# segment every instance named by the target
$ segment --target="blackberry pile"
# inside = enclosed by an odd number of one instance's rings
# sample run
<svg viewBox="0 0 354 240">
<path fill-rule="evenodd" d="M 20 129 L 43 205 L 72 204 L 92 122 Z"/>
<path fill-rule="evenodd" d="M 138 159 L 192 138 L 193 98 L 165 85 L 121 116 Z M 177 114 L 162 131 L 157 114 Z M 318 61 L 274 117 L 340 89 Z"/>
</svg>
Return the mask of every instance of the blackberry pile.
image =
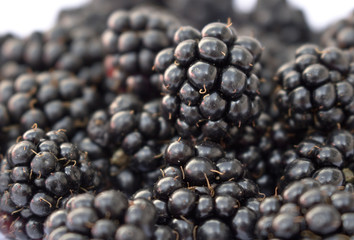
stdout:
<svg viewBox="0 0 354 240">
<path fill-rule="evenodd" d="M 154 67 L 163 74 L 163 84 L 165 95 L 162 100 L 162 113 L 165 118 L 175 123 L 178 134 L 183 137 L 206 137 L 219 139 L 227 135 L 232 127 L 240 127 L 248 124 L 257 119 L 262 110 L 262 104 L 259 95 L 259 80 L 253 69 L 261 54 L 262 50 L 261 44 L 255 39 L 250 37 L 237 37 L 235 29 L 230 25 L 215 22 L 207 25 L 200 32 L 192 27 L 182 27 L 175 33 L 174 40 L 175 48 L 168 48 L 160 52 L 156 57 Z"/>
<path fill-rule="evenodd" d="M 257 222 L 256 227 L 256 232 L 259 239 L 268 239 L 272 238 L 283 239 L 344 239 L 350 239 L 354 234 L 354 207 L 353 203 L 354 197 L 353 188 L 349 191 L 329 184 L 322 184 L 315 180 L 310 178 L 304 178 L 304 179 L 296 181 L 291 184 L 286 188 L 281 196 L 273 196 L 264 199 L 259 208 L 261 216 Z"/>
<path fill-rule="evenodd" d="M 353 14 L 333 24 L 320 34 L 310 30 L 302 12 L 284 0 L 259 1 L 249 14 L 233 9 L 232 0 L 147 0 L 92 0 L 77 8 L 62 10 L 52 28 L 45 31 L 36 31 L 23 38 L 9 33 L 0 33 L 0 233 L 9 239 L 44 240 L 103 239 L 132 240 L 181 240 L 318 239 L 352 239 L 354 235 L 354 47 Z"/>
<path fill-rule="evenodd" d="M 86 191 L 93 191 L 100 190 L 101 186 L 100 175 L 90 165 L 90 161 L 83 152 L 79 151 L 76 145 L 69 142 L 63 130 L 45 132 L 44 130 L 36 127 L 25 132 L 16 144 L 12 145 L 5 156 L 1 161 L 0 186 L 0 211 L 3 221 L 7 219 L 12 219 L 10 225 L 5 224 L 1 227 L 5 228 L 3 232 L 11 238 L 20 239 L 39 239 L 43 237 L 43 223 L 48 215 L 49 215 L 55 210 L 62 207 L 71 195 Z"/>
</svg>

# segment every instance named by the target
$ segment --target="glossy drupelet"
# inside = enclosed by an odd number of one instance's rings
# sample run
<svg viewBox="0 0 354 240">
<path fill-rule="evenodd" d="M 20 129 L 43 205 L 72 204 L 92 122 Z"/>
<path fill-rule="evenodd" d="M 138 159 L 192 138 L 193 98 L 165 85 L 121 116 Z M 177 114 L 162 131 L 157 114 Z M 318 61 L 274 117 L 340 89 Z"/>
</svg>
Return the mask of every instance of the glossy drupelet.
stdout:
<svg viewBox="0 0 354 240">
<path fill-rule="evenodd" d="M 100 190 L 102 184 L 99 173 L 92 168 L 89 161 L 83 152 L 79 151 L 76 145 L 69 142 L 67 137 L 63 131 L 52 131 L 46 132 L 39 128 L 34 128 L 25 132 L 18 140 L 18 142 L 10 147 L 5 158 L 1 160 L 0 185 L 0 192 L 1 196 L 0 205 L 0 210 L 3 219 L 11 219 L 11 225 L 4 224 L 4 229 L 1 229 L 3 234 L 7 235 L 11 238 L 21 239 L 25 237 L 31 239 L 38 239 L 43 237 L 42 225 L 46 217 L 57 209 L 62 207 L 70 196 L 85 191 L 95 191 Z"/>
<path fill-rule="evenodd" d="M 322 239 L 326 237 L 330 239 L 338 234 L 342 234 L 342 239 L 349 239 L 353 234 L 353 226 L 354 206 L 353 202 L 354 198 L 354 192 L 340 187 L 329 184 L 323 184 L 311 178 L 304 178 L 304 179 L 296 181 L 288 185 L 282 195 L 276 195 L 271 197 L 265 198 L 259 206 L 260 216 L 256 225 L 256 234 L 259 239 L 267 239 L 271 238 L 284 239 L 295 239 L 299 238 L 312 239 Z"/>
<path fill-rule="evenodd" d="M 201 32 L 194 28 L 189 26 L 182 27 L 175 33 L 174 40 L 175 47 L 162 50 L 156 57 L 154 68 L 160 73 L 163 80 L 163 90 L 166 94 L 162 100 L 162 109 L 163 117 L 173 122 L 180 136 L 185 137 L 198 136 L 219 139 L 227 135 L 231 127 L 241 127 L 254 121 L 261 114 L 262 104 L 259 94 L 259 79 L 253 72 L 253 66 L 257 63 L 262 51 L 262 47 L 256 39 L 249 37 L 238 37 L 235 30 L 230 24 L 216 23 L 210 23 L 203 28 Z M 218 133 L 208 135 L 210 131 Z"/>
<path fill-rule="evenodd" d="M 154 60 L 157 53 L 161 50 L 172 45 L 173 34 L 179 27 L 179 21 L 164 9 L 155 7 L 140 7 L 130 11 L 118 10 L 112 13 L 107 20 L 107 28 L 102 35 L 102 42 L 106 52 L 105 63 L 106 74 L 105 87 L 107 93 L 105 97 L 108 105 L 118 93 L 126 92 L 136 94 L 145 99 L 152 99 L 160 96 L 161 81 L 158 74 L 153 71 Z"/>
<path fill-rule="evenodd" d="M 348 129 L 353 129 L 354 98 L 353 77 L 353 65 L 343 51 L 335 47 L 329 47 L 322 49 L 316 45 L 310 44 L 305 44 L 297 49 L 295 55 L 295 60 L 284 64 L 278 70 L 276 77 L 279 85 L 275 92 L 274 102 L 278 108 L 280 117 L 286 120 L 292 129 L 297 130 L 305 130 L 309 128 L 315 128 L 328 131 L 342 126 Z"/>
</svg>

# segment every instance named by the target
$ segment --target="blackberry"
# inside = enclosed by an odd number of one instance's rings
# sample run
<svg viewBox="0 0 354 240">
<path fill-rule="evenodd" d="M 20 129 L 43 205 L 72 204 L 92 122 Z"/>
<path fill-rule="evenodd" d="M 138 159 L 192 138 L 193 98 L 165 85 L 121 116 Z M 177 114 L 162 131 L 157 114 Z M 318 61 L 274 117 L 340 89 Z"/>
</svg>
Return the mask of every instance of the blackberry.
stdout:
<svg viewBox="0 0 354 240">
<path fill-rule="evenodd" d="M 10 38 L 3 44 L 2 49 L 3 58 L 4 63 L 0 73 L 3 78 L 13 79 L 26 72 L 39 72 L 54 68 L 71 72 L 77 74 L 84 83 L 88 85 L 100 86 L 104 76 L 104 70 L 102 62 L 103 54 L 103 47 L 100 40 L 95 32 L 89 27 L 73 27 L 56 25 L 53 29 L 45 33 L 39 32 L 34 32 L 25 39 Z"/>
<path fill-rule="evenodd" d="M 221 23 L 210 23 L 203 28 L 201 32 L 189 26 L 180 28 L 175 34 L 174 39 L 175 48 L 168 48 L 160 52 L 155 59 L 155 69 L 163 74 L 164 91 L 168 94 L 162 99 L 162 113 L 164 117 L 174 123 L 179 135 L 183 137 L 198 136 L 207 136 L 209 131 L 217 132 L 215 139 L 226 135 L 232 127 L 244 126 L 253 121 L 261 114 L 262 105 L 258 90 L 259 80 L 253 72 L 253 67 L 257 62 L 263 49 L 257 39 L 237 37 L 234 29 L 229 25 Z"/>
<path fill-rule="evenodd" d="M 329 47 L 322 50 L 316 45 L 306 44 L 296 50 L 296 57 L 295 61 L 288 62 L 279 68 L 276 76 L 279 86 L 275 93 L 275 103 L 278 108 L 280 113 L 280 117 L 285 118 L 292 129 L 306 129 L 311 127 L 325 130 L 337 128 L 342 125 L 350 128 L 353 114 L 352 107 L 354 99 L 354 95 L 352 77 L 348 60 L 344 54 L 340 49 L 333 47 Z"/>
<path fill-rule="evenodd" d="M 153 202 L 157 209 L 159 223 L 168 225 L 177 232 L 180 238 L 187 239 L 195 237 L 197 239 L 209 239 L 208 235 L 224 239 L 245 239 L 253 238 L 253 228 L 257 215 L 248 203 L 251 199 L 255 201 L 253 205 L 256 209 L 259 202 L 257 198 L 260 194 L 258 190 L 258 186 L 251 180 L 247 178 L 247 170 L 242 166 L 241 162 L 234 158 L 227 158 L 223 149 L 213 145 L 213 142 L 205 142 L 194 144 L 185 140 L 179 140 L 173 142 L 166 148 L 164 156 L 167 166 L 162 170 L 162 176 L 156 183 L 153 190 Z"/>
<path fill-rule="evenodd" d="M 6 218 L 13 218 L 11 226 L 3 231 L 4 234 L 15 238 L 20 238 L 19 234 L 31 239 L 38 239 L 43 237 L 42 225 L 46 217 L 51 214 L 54 210 L 62 206 L 70 195 L 90 190 L 99 190 L 101 187 L 100 175 L 94 171 L 85 155 L 73 144 L 69 142 L 67 137 L 63 131 L 52 131 L 46 132 L 38 127 L 25 132 L 20 140 L 9 148 L 6 157 L 1 161 L 0 184 L 0 188 L 1 200 L 0 209 Z M 18 223 L 22 226 L 16 229 Z"/>
<path fill-rule="evenodd" d="M 105 86 L 110 93 L 114 96 L 118 93 L 123 92 L 134 93 L 146 99 L 151 99 L 160 96 L 160 80 L 158 75 L 153 72 L 154 59 L 158 51 L 164 48 L 171 46 L 173 34 L 179 25 L 178 21 L 169 15 L 165 10 L 152 7 L 143 7 L 130 11 L 119 10 L 111 14 L 107 21 L 107 29 L 102 35 L 102 41 L 107 53 L 105 60 L 106 74 Z M 113 99 L 108 96 L 107 105 Z"/>
<path fill-rule="evenodd" d="M 162 230 L 166 234 L 172 234 L 171 230 L 167 228 L 161 228 L 156 225 L 156 211 L 154 206 L 151 201 L 139 198 L 140 199 L 129 200 L 122 192 L 113 190 L 107 190 L 96 195 L 90 194 L 81 194 L 73 197 L 69 200 L 64 208 L 52 213 L 47 219 L 44 225 L 45 234 L 45 239 L 62 238 L 69 234 L 75 234 L 76 239 L 90 239 L 94 238 L 103 239 L 152 239 L 155 234 L 160 235 Z"/>
<path fill-rule="evenodd" d="M 281 161 L 281 165 L 284 170 L 283 175 L 280 179 L 280 190 L 290 182 L 308 177 L 312 177 L 319 181 L 322 184 L 332 184 L 336 186 L 343 186 L 353 181 L 353 174 L 354 166 L 352 162 L 354 151 L 354 138 L 353 134 L 345 130 L 334 130 L 326 135 L 315 133 L 311 134 L 293 148 L 285 152 Z"/>
<path fill-rule="evenodd" d="M 354 16 L 353 11 L 350 15 L 343 19 L 342 19 L 328 27 L 322 34 L 321 39 L 322 44 L 325 46 L 335 46 L 342 49 L 349 49 L 353 47 L 354 45 Z"/>
<path fill-rule="evenodd" d="M 138 189 L 145 185 L 152 186 L 155 181 L 156 174 L 161 174 L 159 170 L 163 164 L 162 155 L 165 145 L 174 135 L 174 130 L 168 121 L 160 116 L 160 100 L 153 100 L 144 104 L 137 95 L 129 94 L 121 94 L 113 101 L 107 110 L 100 110 L 95 112 L 92 116 L 87 127 L 87 134 L 90 140 L 86 139 L 79 145 L 87 149 L 88 153 L 93 152 L 95 147 L 98 151 L 98 156 L 93 157 L 104 159 L 109 163 L 109 171 L 112 178 L 111 181 L 115 187 L 130 195 Z"/>
<path fill-rule="evenodd" d="M 250 14 L 250 20 L 254 25 L 260 29 L 260 31 L 266 35 L 274 33 L 281 42 L 286 42 L 287 44 L 302 43 L 309 41 L 311 37 L 311 32 L 303 13 L 301 10 L 294 7 L 285 0 L 278 0 L 264 1 L 258 0 L 256 5 Z M 277 14 L 273 13 L 277 12 Z"/>
<path fill-rule="evenodd" d="M 1 96 L 0 101 L 2 121 L 1 126 L 8 138 L 7 141 L 10 146 L 19 134 L 20 135 L 27 129 L 36 123 L 38 127 L 44 128 L 49 127 L 54 130 L 65 129 L 68 136 L 71 137 L 77 129 L 83 128 L 87 123 L 90 113 L 100 105 L 97 100 L 98 94 L 97 90 L 85 85 L 76 77 L 65 71 L 54 71 L 52 72 L 44 72 L 37 74 L 30 74 L 28 73 L 20 75 L 15 81 L 4 80 L 0 82 L 0 92 Z M 13 126 L 19 129 L 19 133 L 15 138 L 11 137 L 8 129 Z"/>
<path fill-rule="evenodd" d="M 353 215 L 354 208 L 352 202 L 354 199 L 354 193 L 345 191 L 342 188 L 331 185 L 321 185 L 321 183 L 311 178 L 304 178 L 304 179 L 296 181 L 288 185 L 281 196 L 274 196 L 266 198 L 260 203 L 260 212 L 261 216 L 258 220 L 256 226 L 256 233 L 259 239 L 266 239 L 275 237 L 279 239 L 290 239 L 299 238 L 312 239 L 336 236 L 338 234 L 342 234 L 346 240 L 352 235 L 352 226 L 349 222 Z"/>
</svg>

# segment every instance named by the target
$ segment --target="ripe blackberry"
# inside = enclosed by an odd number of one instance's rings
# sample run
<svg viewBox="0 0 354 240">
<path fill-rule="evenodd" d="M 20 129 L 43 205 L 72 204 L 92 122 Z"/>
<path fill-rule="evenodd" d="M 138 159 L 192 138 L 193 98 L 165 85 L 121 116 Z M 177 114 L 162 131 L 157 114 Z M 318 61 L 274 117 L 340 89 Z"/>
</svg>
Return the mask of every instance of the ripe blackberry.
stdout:
<svg viewBox="0 0 354 240">
<path fill-rule="evenodd" d="M 337 128 L 342 125 L 351 128 L 353 120 L 352 117 L 353 113 L 354 95 L 352 76 L 351 70 L 348 60 L 344 54 L 340 49 L 333 47 L 329 47 L 322 50 L 316 45 L 306 44 L 296 49 L 296 57 L 295 61 L 288 62 L 279 68 L 276 76 L 279 86 L 275 93 L 275 103 L 279 109 L 280 117 L 285 118 L 292 129 L 306 129 L 312 127 L 325 130 Z"/>
<path fill-rule="evenodd" d="M 102 41 L 107 53 L 105 60 L 106 74 L 105 86 L 110 93 L 114 96 L 118 93 L 123 92 L 133 93 L 148 99 L 151 99 L 160 96 L 160 83 L 159 76 L 153 72 L 154 59 L 158 51 L 171 46 L 173 34 L 179 25 L 178 21 L 164 10 L 152 7 L 142 7 L 131 11 L 127 11 L 119 10 L 111 14 L 107 22 L 107 29 L 102 35 Z M 108 96 L 107 105 L 113 99 Z"/>
<path fill-rule="evenodd" d="M 140 199 L 129 200 L 122 192 L 113 190 L 107 190 L 96 195 L 90 194 L 82 194 L 72 197 L 67 203 L 64 209 L 57 210 L 48 217 L 44 225 L 45 234 L 45 239 L 66 239 L 65 237 L 70 234 L 75 234 L 76 239 L 140 239 L 155 239 L 154 235 L 160 235 L 161 231 L 172 234 L 171 230 L 167 228 L 161 228 L 156 225 L 156 210 L 151 201 L 139 198 Z"/>
<path fill-rule="evenodd" d="M 0 103 L 1 109 L 0 114 L 2 118 L 1 126 L 5 133 L 8 137 L 7 141 L 8 146 L 11 145 L 18 135 L 22 135 L 22 133 L 36 123 L 38 127 L 44 128 L 49 127 L 54 130 L 65 129 L 68 136 L 71 137 L 77 129 L 85 127 L 91 112 L 99 106 L 98 93 L 96 89 L 84 85 L 77 77 L 66 71 L 54 71 L 52 72 L 44 72 L 37 74 L 31 74 L 29 73 L 20 75 L 15 81 L 6 80 L 0 81 Z M 15 127 L 19 129 L 19 134 L 14 138 L 8 133 L 11 127 Z"/>
<path fill-rule="evenodd" d="M 339 187 L 331 185 L 321 185 L 321 183 L 311 178 L 304 178 L 304 179 L 296 181 L 287 186 L 281 196 L 274 196 L 266 198 L 260 203 L 260 217 L 257 222 L 255 231 L 259 239 L 268 239 L 274 237 L 278 239 L 294 239 L 298 238 L 313 239 L 320 239 L 325 237 L 329 239 L 333 236 L 341 233 L 347 240 L 353 233 L 353 223 L 350 223 L 354 215 L 354 208 L 353 204 L 354 196 L 354 192 L 348 192 Z"/>
<path fill-rule="evenodd" d="M 254 237 L 253 232 L 257 214 L 251 207 L 250 201 L 255 201 L 253 205 L 257 205 L 258 201 L 256 198 L 259 196 L 258 187 L 254 182 L 247 178 L 247 170 L 243 167 L 241 162 L 234 158 L 227 158 L 223 149 L 213 145 L 213 142 L 202 142 L 195 145 L 185 140 L 179 140 L 171 143 L 166 149 L 164 156 L 167 166 L 162 170 L 162 176 L 156 183 L 153 190 L 153 202 L 157 209 L 159 223 L 168 225 L 177 232 L 180 238 L 187 239 L 192 239 L 194 235 L 195 239 L 211 239 L 207 235 L 224 239 L 249 239 Z M 213 225 L 213 231 L 209 228 Z"/>
<path fill-rule="evenodd" d="M 353 47 L 354 47 L 354 13 L 352 12 L 351 14 L 344 19 L 342 19 L 328 27 L 322 34 L 321 39 L 322 44 L 325 46 L 335 46 L 342 49 L 349 49 Z"/>
<path fill-rule="evenodd" d="M 94 191 L 100 189 L 101 185 L 100 177 L 90 165 L 89 160 L 75 145 L 69 142 L 67 137 L 63 131 L 52 131 L 46 132 L 38 127 L 25 132 L 20 140 L 9 148 L 6 157 L 1 161 L 0 184 L 0 193 L 1 199 L 0 210 L 6 218 L 13 218 L 12 224 L 3 233 L 10 237 L 22 239 L 21 235 L 29 239 L 38 239 L 43 237 L 42 225 L 46 217 L 51 214 L 54 210 L 62 206 L 70 195 L 90 190 Z"/>
<path fill-rule="evenodd" d="M 354 166 L 352 161 L 354 154 L 354 138 L 353 134 L 345 130 L 334 130 L 326 135 L 315 133 L 311 134 L 293 148 L 284 153 L 280 167 L 284 169 L 283 175 L 280 179 L 280 190 L 290 182 L 308 177 L 312 177 L 317 180 L 322 184 L 332 184 L 336 186 L 343 186 L 353 181 L 353 177 Z"/>
<path fill-rule="evenodd" d="M 261 112 L 262 106 L 258 88 L 259 80 L 253 72 L 253 66 L 257 63 L 262 51 L 260 43 L 255 39 L 248 37 L 237 37 L 234 28 L 222 23 L 210 23 L 203 28 L 201 32 L 189 26 L 180 28 L 175 34 L 174 39 L 175 48 L 168 48 L 160 52 L 155 59 L 155 69 L 163 74 L 163 90 L 167 93 L 162 100 L 162 115 L 174 123 L 179 135 L 183 137 L 197 136 L 201 134 L 204 138 L 209 131 L 218 132 L 214 138 L 221 138 L 229 132 L 230 128 L 243 126 L 255 120 Z"/>
<path fill-rule="evenodd" d="M 101 158 L 109 162 L 109 171 L 112 178 L 111 182 L 113 186 L 130 195 L 143 186 L 152 186 L 160 172 L 159 170 L 163 164 L 162 157 L 163 151 L 166 144 L 174 135 L 174 130 L 168 121 L 160 116 L 160 100 L 153 100 L 144 104 L 136 95 L 130 94 L 121 94 L 113 101 L 107 110 L 100 110 L 95 112 L 92 116 L 87 127 L 87 134 L 90 140 L 86 139 L 78 145 L 83 149 L 87 148 L 88 153 L 93 152 L 93 145 L 103 154 L 99 154 L 93 158 Z"/>
</svg>

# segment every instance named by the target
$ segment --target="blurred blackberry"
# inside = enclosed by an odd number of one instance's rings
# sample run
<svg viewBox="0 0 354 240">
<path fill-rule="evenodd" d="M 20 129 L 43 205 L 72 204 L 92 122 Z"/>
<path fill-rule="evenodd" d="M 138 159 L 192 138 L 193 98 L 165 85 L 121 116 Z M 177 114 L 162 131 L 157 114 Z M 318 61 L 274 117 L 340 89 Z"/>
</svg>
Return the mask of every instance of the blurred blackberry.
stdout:
<svg viewBox="0 0 354 240">
<path fill-rule="evenodd" d="M 287 187 L 281 196 L 274 195 L 263 200 L 259 207 L 261 217 L 258 219 L 255 232 L 256 232 L 258 239 L 268 239 L 270 238 L 283 239 L 349 239 L 353 236 L 354 210 L 354 191 L 347 191 L 342 188 L 331 185 L 322 185 L 316 180 L 310 178 L 307 178 L 293 182 Z"/>
<path fill-rule="evenodd" d="M 109 94 L 106 94 L 106 103 L 109 104 L 119 92 L 123 92 L 134 93 L 146 99 L 152 99 L 160 96 L 160 80 L 159 75 L 153 72 L 154 60 L 157 52 L 172 45 L 173 34 L 179 26 L 179 22 L 174 18 L 166 10 L 152 7 L 142 7 L 131 11 L 127 11 L 119 10 L 112 13 L 108 19 L 107 24 L 107 29 L 102 35 L 102 41 L 107 54 L 105 60 L 106 75 L 105 86 Z"/>
<path fill-rule="evenodd" d="M 63 131 L 52 131 L 46 132 L 39 128 L 34 128 L 25 132 L 16 144 L 12 145 L 8 150 L 7 154 L 1 162 L 0 183 L 0 212 L 7 218 L 13 219 L 9 227 L 3 230 L 3 234 L 7 235 L 11 238 L 22 239 L 39 239 L 43 237 L 42 225 L 46 217 L 58 208 L 62 206 L 70 195 L 86 191 L 93 191 L 100 190 L 101 186 L 100 176 L 90 165 L 89 160 L 75 145 L 69 142 L 67 137 Z"/>
<path fill-rule="evenodd" d="M 223 0 L 218 2 L 211 0 L 182 0 L 178 1 L 168 0 L 159 0 L 161 4 L 172 11 L 178 18 L 183 19 L 189 24 L 195 28 L 199 29 L 209 23 L 218 21 L 225 22 L 228 18 L 232 18 L 234 16 L 233 9 L 233 0 Z"/>
<path fill-rule="evenodd" d="M 239 160 L 226 157 L 223 149 L 213 142 L 205 142 L 194 144 L 180 139 L 171 143 L 166 149 L 164 156 L 167 165 L 162 171 L 162 176 L 156 183 L 153 190 L 153 202 L 157 209 L 159 223 L 168 225 L 178 233 L 180 239 L 203 239 L 210 239 L 211 237 L 221 239 L 252 239 L 257 215 L 257 208 L 259 201 L 257 198 L 261 195 L 256 184 L 251 180 L 247 178 L 247 171 Z"/>
<path fill-rule="evenodd" d="M 160 100 L 153 100 L 144 104 L 137 95 L 129 94 L 121 94 L 113 101 L 107 110 L 100 110 L 95 112 L 92 116 L 87 126 L 87 134 L 93 144 L 106 155 L 105 159 L 109 158 L 110 166 L 109 172 L 112 177 L 111 181 L 115 187 L 121 190 L 129 195 L 142 185 L 152 186 L 155 179 L 147 180 L 157 174 L 160 174 L 159 170 L 163 164 L 162 155 L 165 145 L 174 135 L 174 130 L 168 121 L 160 116 Z M 85 140 L 86 144 L 91 141 Z"/>
<path fill-rule="evenodd" d="M 354 47 L 354 12 L 352 12 L 349 16 L 344 19 L 342 19 L 328 27 L 322 34 L 321 39 L 321 43 L 325 46 L 335 46 L 342 49 L 349 49 Z"/>
<path fill-rule="evenodd" d="M 49 127 L 54 130 L 65 129 L 68 136 L 71 137 L 77 129 L 86 127 L 90 113 L 99 106 L 98 93 L 95 89 L 85 85 L 75 76 L 65 71 L 54 71 L 50 72 L 44 72 L 37 74 L 21 74 L 15 81 L 3 80 L 0 83 L 0 111 L 1 121 L 0 126 L 7 136 L 7 145 L 11 145 L 15 139 L 34 124 L 36 123 L 38 127 L 44 128 Z M 12 136 L 10 131 L 13 127 L 19 129 L 16 135 Z"/>
<path fill-rule="evenodd" d="M 3 62 L 0 72 L 0 76 L 7 79 L 13 79 L 26 72 L 33 71 L 45 71 L 52 68 L 69 71 L 78 75 L 81 80 L 87 85 L 99 86 L 104 76 L 104 70 L 102 61 L 104 54 L 102 45 L 98 35 L 89 26 L 83 27 L 70 28 L 67 26 L 56 25 L 51 29 L 43 33 L 41 32 L 34 32 L 24 39 L 14 38 L 9 38 L 2 44 L 1 51 L 2 56 L 0 62 Z"/>
<path fill-rule="evenodd" d="M 290 4 L 285 0 L 274 0 L 266 1 L 258 0 L 256 5 L 250 14 L 250 21 L 265 35 L 270 34 L 275 34 L 280 41 L 288 44 L 299 43 L 303 43 L 309 41 L 311 37 L 311 32 L 303 13 L 301 10 L 296 8 Z"/>
<path fill-rule="evenodd" d="M 334 130 L 326 134 L 315 132 L 309 135 L 292 149 L 286 151 L 283 156 L 280 162 L 275 163 L 272 167 L 275 172 L 282 172 L 282 176 L 279 183 L 279 192 L 289 183 L 293 181 L 308 177 L 311 177 L 317 180 L 322 184 L 331 184 L 335 186 L 343 186 L 349 183 L 354 183 L 353 170 L 354 172 L 354 165 L 353 161 L 354 157 L 354 135 L 348 131 L 344 130 Z"/>
<path fill-rule="evenodd" d="M 295 55 L 295 60 L 284 64 L 278 70 L 276 77 L 279 85 L 275 93 L 275 105 L 278 107 L 280 118 L 285 119 L 292 129 L 299 130 L 305 130 L 309 128 L 314 128 L 326 130 L 343 127 L 350 129 L 354 126 L 353 122 L 354 104 L 354 96 L 352 66 L 349 62 L 346 56 L 340 49 L 333 47 L 329 47 L 321 50 L 317 45 L 305 44 L 297 49 Z"/>
<path fill-rule="evenodd" d="M 44 230 L 46 234 L 44 239 L 105 239 L 109 240 L 114 239 L 133 239 L 140 240 L 157 239 L 153 237 L 160 228 L 156 225 L 156 210 L 152 202 L 145 199 L 141 199 L 129 200 L 122 192 L 113 190 L 107 190 L 96 195 L 90 194 L 82 194 L 72 197 L 67 203 L 64 209 L 61 209 L 51 214 L 47 219 L 44 225 Z M 172 235 L 171 229 L 165 228 L 163 229 Z"/>
<path fill-rule="evenodd" d="M 250 37 L 237 37 L 235 30 L 230 24 L 216 23 L 210 23 L 203 28 L 201 32 L 189 26 L 180 28 L 175 34 L 174 39 L 175 48 L 168 48 L 160 52 L 156 57 L 154 68 L 163 75 L 163 87 L 166 94 L 162 100 L 162 116 L 174 123 L 179 135 L 183 137 L 209 137 L 213 139 L 220 139 L 229 134 L 231 128 L 238 128 L 246 125 L 257 119 L 262 109 L 262 102 L 259 96 L 259 79 L 254 73 L 254 67 L 260 57 L 262 50 L 260 43 L 255 39 Z"/>
<path fill-rule="evenodd" d="M 27 72 L 29 68 L 24 63 L 23 55 L 24 53 L 25 44 L 24 40 L 14 36 L 10 34 L 5 34 L 7 35 L 2 36 L 0 42 L 1 40 L 0 49 L 0 79 L 14 79 L 23 73 Z"/>
<path fill-rule="evenodd" d="M 90 0 L 92 1 L 87 1 L 87 3 L 75 8 L 69 8 L 61 10 L 57 18 L 57 25 L 72 29 L 72 28 L 85 27 L 89 27 L 94 30 L 96 34 L 101 34 L 105 30 L 106 26 L 107 19 L 109 16 L 115 9 L 128 10 L 136 6 L 143 4 L 158 4 L 158 0 L 125 0 L 121 1 L 109 0 Z"/>
</svg>

